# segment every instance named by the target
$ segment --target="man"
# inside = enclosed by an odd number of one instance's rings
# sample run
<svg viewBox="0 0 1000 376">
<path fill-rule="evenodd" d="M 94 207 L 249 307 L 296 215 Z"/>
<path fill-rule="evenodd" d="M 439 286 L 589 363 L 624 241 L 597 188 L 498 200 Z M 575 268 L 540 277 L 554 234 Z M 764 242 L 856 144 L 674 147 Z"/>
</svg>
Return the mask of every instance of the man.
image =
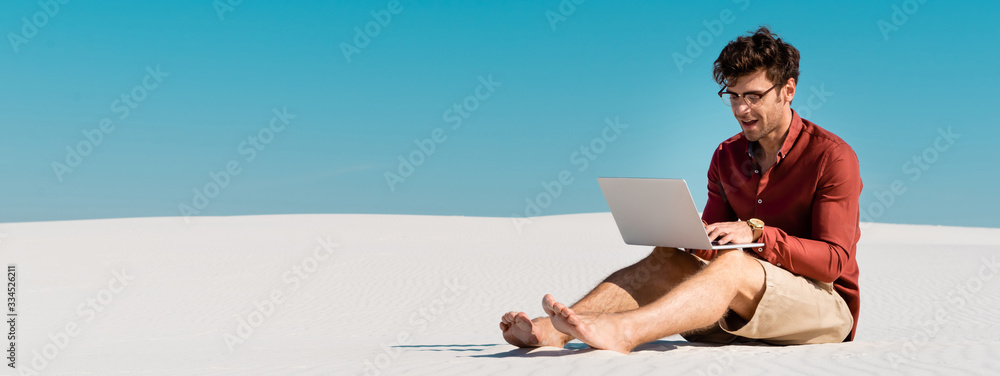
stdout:
<svg viewBox="0 0 1000 376">
<path fill-rule="evenodd" d="M 715 148 L 708 174 L 708 200 L 702 216 L 709 236 L 721 244 L 761 242 L 763 248 L 727 250 L 690 250 L 656 247 L 648 258 L 616 272 L 570 308 L 546 294 L 541 305 L 548 316 L 532 320 L 523 312 L 505 313 L 500 324 L 505 340 L 518 347 L 563 346 L 574 337 L 595 348 L 627 353 L 641 344 L 679 333 L 689 341 L 728 343 L 735 341 L 758 341 L 779 345 L 841 342 L 853 340 L 859 309 L 858 269 L 854 253 L 860 236 L 858 199 L 862 188 L 857 157 L 851 147 L 834 134 L 798 116 L 790 107 L 797 88 L 799 51 L 763 27 L 750 35 L 738 37 L 724 48 L 713 66 L 723 103 L 728 104 L 743 130 Z"/>
</svg>

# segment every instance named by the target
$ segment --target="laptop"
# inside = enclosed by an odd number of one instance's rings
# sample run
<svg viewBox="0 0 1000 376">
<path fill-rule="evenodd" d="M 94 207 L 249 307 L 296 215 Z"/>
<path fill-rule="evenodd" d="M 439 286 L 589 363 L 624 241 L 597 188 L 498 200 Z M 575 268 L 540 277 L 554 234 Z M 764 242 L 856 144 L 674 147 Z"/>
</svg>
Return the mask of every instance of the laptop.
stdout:
<svg viewBox="0 0 1000 376">
<path fill-rule="evenodd" d="M 685 180 L 678 179 L 619 178 L 598 178 L 598 182 L 625 243 L 632 245 L 658 246 L 691 249 L 725 249 L 763 247 L 764 243 L 734 244 L 719 245 L 709 239 Z"/>
</svg>

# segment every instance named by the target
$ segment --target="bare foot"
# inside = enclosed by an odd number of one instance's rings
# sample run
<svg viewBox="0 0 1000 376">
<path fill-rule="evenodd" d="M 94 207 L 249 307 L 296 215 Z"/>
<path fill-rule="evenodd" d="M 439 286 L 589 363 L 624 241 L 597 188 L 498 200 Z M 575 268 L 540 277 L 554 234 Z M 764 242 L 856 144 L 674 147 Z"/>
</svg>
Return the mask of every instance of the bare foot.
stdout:
<svg viewBox="0 0 1000 376">
<path fill-rule="evenodd" d="M 635 346 L 631 344 L 618 321 L 613 319 L 614 315 L 598 314 L 599 315 L 577 313 L 563 304 L 556 301 L 550 294 L 546 294 L 542 301 L 543 308 L 550 317 L 551 323 L 556 330 L 576 338 L 590 346 L 597 349 L 616 351 L 627 355 Z"/>
<path fill-rule="evenodd" d="M 511 344 L 520 347 L 532 347 L 549 346 L 562 347 L 572 339 L 556 330 L 550 325 L 548 317 L 541 317 L 531 321 L 525 312 L 517 312 L 511 311 L 503 316 L 500 325 L 505 340 Z"/>
</svg>

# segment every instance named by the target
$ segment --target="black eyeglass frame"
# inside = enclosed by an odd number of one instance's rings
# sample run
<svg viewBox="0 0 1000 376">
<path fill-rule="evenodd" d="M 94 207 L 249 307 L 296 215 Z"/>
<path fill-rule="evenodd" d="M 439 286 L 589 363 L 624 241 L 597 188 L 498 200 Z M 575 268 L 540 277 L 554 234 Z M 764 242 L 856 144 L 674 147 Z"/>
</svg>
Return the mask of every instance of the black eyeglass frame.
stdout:
<svg viewBox="0 0 1000 376">
<path fill-rule="evenodd" d="M 761 103 L 759 101 L 771 91 L 783 84 L 779 83 L 766 90 L 763 92 L 748 92 L 743 94 L 727 91 L 728 87 L 722 87 L 717 94 L 722 100 L 725 105 L 727 99 L 722 96 L 727 94 L 731 96 L 735 96 L 737 100 L 740 99 L 751 108 L 756 107 Z M 759 96 L 757 104 L 753 104 L 745 97 L 749 95 L 754 95 Z M 733 103 L 737 103 L 731 100 L 728 104 L 731 108 Z"/>
</svg>

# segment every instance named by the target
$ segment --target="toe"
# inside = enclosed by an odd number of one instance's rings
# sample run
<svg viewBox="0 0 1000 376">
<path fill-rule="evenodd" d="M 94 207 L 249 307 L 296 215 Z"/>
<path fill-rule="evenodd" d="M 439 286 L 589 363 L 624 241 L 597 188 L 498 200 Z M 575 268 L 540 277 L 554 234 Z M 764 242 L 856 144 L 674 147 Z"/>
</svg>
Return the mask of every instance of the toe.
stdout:
<svg viewBox="0 0 1000 376">
<path fill-rule="evenodd" d="M 502 316 L 502 321 L 507 323 L 511 323 L 513 322 L 516 315 L 517 314 L 513 311 L 507 313 Z"/>
<path fill-rule="evenodd" d="M 554 310 L 564 317 L 569 317 L 571 310 L 563 304 L 561 303 L 556 303 L 554 307 Z"/>
<path fill-rule="evenodd" d="M 521 317 L 517 317 L 513 325 L 516 325 L 517 327 L 529 332 L 530 332 L 532 328 L 532 324 L 530 320 L 526 319 L 522 319 Z"/>
<path fill-rule="evenodd" d="M 546 294 L 544 297 L 542 303 L 543 309 L 549 316 L 555 315 L 555 310 L 553 309 L 553 305 L 555 302 L 554 298 L 550 294 Z"/>
</svg>

